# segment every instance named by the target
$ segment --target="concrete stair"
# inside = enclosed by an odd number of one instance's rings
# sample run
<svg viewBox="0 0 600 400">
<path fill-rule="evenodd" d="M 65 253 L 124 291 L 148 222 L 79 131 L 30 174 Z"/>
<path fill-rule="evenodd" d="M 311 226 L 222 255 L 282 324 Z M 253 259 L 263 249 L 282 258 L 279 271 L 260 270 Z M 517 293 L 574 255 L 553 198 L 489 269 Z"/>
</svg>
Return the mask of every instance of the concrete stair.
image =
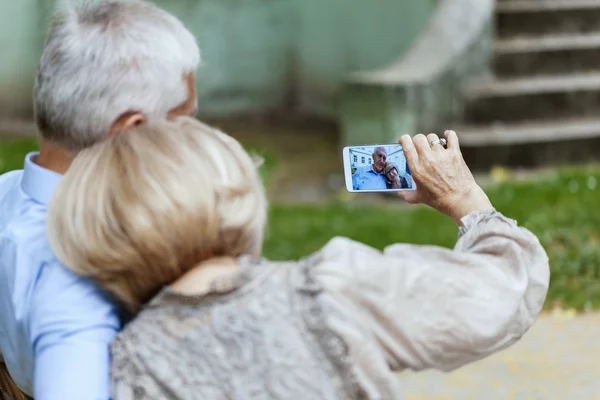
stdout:
<svg viewBox="0 0 600 400">
<path fill-rule="evenodd" d="M 549 118 L 556 119 L 575 117 L 587 117 L 596 115 L 600 116 L 600 71 L 592 73 L 582 74 L 570 74 L 490 80 L 472 89 L 470 96 L 473 100 L 468 103 L 466 110 L 466 120 L 476 123 L 512 122 L 538 120 L 545 121 Z"/>
<path fill-rule="evenodd" d="M 583 139 L 592 139 L 600 136 L 600 116 L 595 118 L 568 119 L 560 121 L 549 121 L 545 123 L 538 122 L 509 124 L 501 123 L 496 123 L 486 127 L 465 127 L 460 130 L 460 138 L 461 142 L 467 142 L 473 145 L 483 146 L 494 145 L 512 145 L 537 144 L 550 141 L 561 142 Z"/>
<path fill-rule="evenodd" d="M 600 3 L 596 0 L 498 0 L 497 9 L 497 31 L 500 38 L 530 35 L 592 32 L 600 30 Z"/>
<path fill-rule="evenodd" d="M 541 163 L 583 161 L 588 158 L 600 158 L 600 0 L 497 0 L 497 37 L 491 76 L 466 90 L 467 101 L 464 117 L 466 125 L 460 132 L 463 147 L 479 149 L 475 164 L 482 162 L 525 165 L 534 160 Z M 558 152 L 551 148 L 562 148 L 568 157 L 557 157 Z M 539 153 L 553 157 L 548 160 L 540 159 Z M 585 151 L 579 151 L 577 147 L 585 146 Z M 551 150 L 540 152 L 541 146 Z M 566 152 L 566 144 L 573 149 Z M 481 152 L 484 148 L 496 150 Z"/>
<path fill-rule="evenodd" d="M 550 34 L 541 36 L 508 38 L 498 40 L 495 45 L 494 71 L 498 78 L 509 78 L 521 76 L 567 74 L 576 71 L 586 72 L 600 69 L 600 29 L 598 32 L 584 33 Z"/>
</svg>

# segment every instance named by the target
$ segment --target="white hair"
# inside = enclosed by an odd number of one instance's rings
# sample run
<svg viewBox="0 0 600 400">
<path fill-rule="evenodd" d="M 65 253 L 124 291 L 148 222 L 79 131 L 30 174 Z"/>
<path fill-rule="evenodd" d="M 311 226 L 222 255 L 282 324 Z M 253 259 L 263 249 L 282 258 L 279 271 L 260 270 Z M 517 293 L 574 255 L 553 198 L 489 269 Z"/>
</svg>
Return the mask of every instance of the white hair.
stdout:
<svg viewBox="0 0 600 400">
<path fill-rule="evenodd" d="M 51 21 L 50 31 L 42 55 L 34 92 L 34 102 L 37 125 L 43 138 L 73 150 L 79 150 L 88 147 L 105 138 L 118 118 L 128 112 L 141 112 L 149 122 L 165 118 L 170 111 L 185 103 L 190 94 L 186 75 L 195 73 L 200 61 L 199 48 L 194 37 L 177 18 L 147 2 L 139 0 L 78 0 L 59 3 Z"/>
</svg>

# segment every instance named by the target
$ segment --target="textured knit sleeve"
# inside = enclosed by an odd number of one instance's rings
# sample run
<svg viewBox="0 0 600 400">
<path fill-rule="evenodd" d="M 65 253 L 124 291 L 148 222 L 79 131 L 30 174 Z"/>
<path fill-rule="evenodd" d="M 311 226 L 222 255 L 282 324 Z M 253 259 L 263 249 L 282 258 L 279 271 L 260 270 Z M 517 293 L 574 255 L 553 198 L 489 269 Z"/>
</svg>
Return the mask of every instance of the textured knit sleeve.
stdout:
<svg viewBox="0 0 600 400">
<path fill-rule="evenodd" d="M 144 366 L 143 362 L 136 349 L 141 348 L 146 345 L 137 341 L 135 335 L 131 335 L 127 332 L 117 337 L 111 346 L 112 362 L 112 400 L 166 400 L 175 398 L 164 391 L 164 390 L 154 378 L 148 374 L 148 370 Z"/>
<path fill-rule="evenodd" d="M 549 267 L 547 255 L 536 237 L 530 232 L 496 211 L 466 215 L 460 228 L 458 241 L 454 249 L 437 247 L 400 244 L 390 246 L 382 252 L 348 239 L 335 238 L 322 250 L 317 275 L 329 298 L 328 303 L 340 317 L 332 321 L 335 329 L 343 335 L 353 349 L 355 360 L 366 371 L 375 368 L 378 359 L 383 360 L 391 370 L 433 368 L 445 371 L 452 370 L 502 350 L 516 341 L 532 326 L 543 306 L 549 285 Z"/>
</svg>

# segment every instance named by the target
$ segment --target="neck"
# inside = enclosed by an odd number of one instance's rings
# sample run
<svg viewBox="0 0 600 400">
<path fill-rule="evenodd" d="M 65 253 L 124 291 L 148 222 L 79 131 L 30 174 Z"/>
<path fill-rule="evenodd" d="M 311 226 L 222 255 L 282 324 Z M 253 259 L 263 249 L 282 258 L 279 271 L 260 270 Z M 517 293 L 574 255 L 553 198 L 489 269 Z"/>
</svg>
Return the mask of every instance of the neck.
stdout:
<svg viewBox="0 0 600 400">
<path fill-rule="evenodd" d="M 239 269 L 238 259 L 231 257 L 220 257 L 207 260 L 198 264 L 173 283 L 170 287 L 177 292 L 186 295 L 196 295 L 204 293 L 208 291 L 213 281 L 217 278 L 224 275 L 235 273 Z"/>
<path fill-rule="evenodd" d="M 383 170 L 383 168 L 380 168 L 374 164 L 373 165 L 373 170 L 377 173 L 381 173 Z"/>
<path fill-rule="evenodd" d="M 74 153 L 61 146 L 56 145 L 42 139 L 40 146 L 40 155 L 35 159 L 36 164 L 46 169 L 62 174 L 66 173 L 70 166 L 74 158 Z"/>
</svg>

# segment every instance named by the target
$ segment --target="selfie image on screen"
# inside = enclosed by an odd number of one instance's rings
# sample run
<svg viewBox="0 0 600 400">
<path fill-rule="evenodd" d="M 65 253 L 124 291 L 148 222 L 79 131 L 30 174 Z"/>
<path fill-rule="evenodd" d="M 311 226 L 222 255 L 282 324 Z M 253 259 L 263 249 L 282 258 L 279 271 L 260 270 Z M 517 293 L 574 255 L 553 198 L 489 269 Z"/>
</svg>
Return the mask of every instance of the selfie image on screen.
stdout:
<svg viewBox="0 0 600 400">
<path fill-rule="evenodd" d="M 393 145 L 381 145 L 349 147 L 345 153 L 349 160 L 345 160 L 345 164 L 349 166 L 349 175 L 346 180 L 351 180 L 351 191 L 387 191 L 410 190 L 415 188 L 401 145 L 395 144 Z M 350 181 L 347 186 L 350 191 Z"/>
</svg>

